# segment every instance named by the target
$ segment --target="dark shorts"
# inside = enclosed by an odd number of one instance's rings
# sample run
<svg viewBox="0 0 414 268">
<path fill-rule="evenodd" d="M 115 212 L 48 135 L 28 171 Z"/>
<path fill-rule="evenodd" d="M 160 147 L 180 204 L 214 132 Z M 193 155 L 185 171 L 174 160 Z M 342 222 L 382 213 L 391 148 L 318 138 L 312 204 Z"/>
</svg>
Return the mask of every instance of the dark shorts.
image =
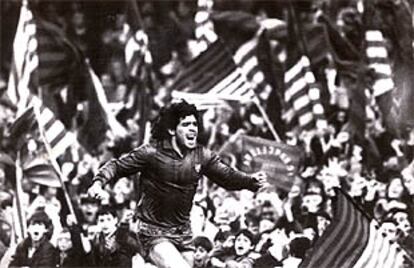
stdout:
<svg viewBox="0 0 414 268">
<path fill-rule="evenodd" d="M 187 251 L 194 251 L 195 249 L 192 243 L 193 234 L 191 230 L 190 223 L 179 226 L 178 227 L 168 228 L 146 223 L 138 220 L 137 226 L 137 230 L 140 241 L 142 243 L 144 254 L 148 257 L 153 247 L 159 243 L 167 241 L 171 243 L 176 247 L 178 251 L 182 252 Z"/>
</svg>

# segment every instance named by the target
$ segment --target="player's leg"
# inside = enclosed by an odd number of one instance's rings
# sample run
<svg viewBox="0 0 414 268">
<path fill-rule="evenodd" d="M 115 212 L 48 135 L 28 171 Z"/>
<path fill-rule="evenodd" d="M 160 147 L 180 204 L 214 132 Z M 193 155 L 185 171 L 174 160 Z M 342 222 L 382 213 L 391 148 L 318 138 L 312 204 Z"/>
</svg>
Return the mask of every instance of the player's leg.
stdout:
<svg viewBox="0 0 414 268">
<path fill-rule="evenodd" d="M 150 251 L 149 255 L 152 261 L 157 267 L 164 268 L 171 268 L 175 267 L 180 268 L 191 268 L 190 264 L 186 260 L 183 256 L 172 243 L 167 240 L 164 240 L 154 245 Z"/>
<path fill-rule="evenodd" d="M 191 251 L 185 251 L 181 252 L 181 253 L 183 257 L 187 262 L 190 266 L 191 267 L 193 266 L 194 256 L 194 251 L 190 250 Z"/>
</svg>

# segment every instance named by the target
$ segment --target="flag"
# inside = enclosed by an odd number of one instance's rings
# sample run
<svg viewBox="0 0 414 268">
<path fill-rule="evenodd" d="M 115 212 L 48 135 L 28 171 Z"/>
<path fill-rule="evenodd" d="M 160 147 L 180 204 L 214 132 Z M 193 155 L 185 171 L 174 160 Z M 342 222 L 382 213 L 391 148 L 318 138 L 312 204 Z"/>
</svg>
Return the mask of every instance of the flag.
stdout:
<svg viewBox="0 0 414 268">
<path fill-rule="evenodd" d="M 89 151 L 95 153 L 99 146 L 106 137 L 108 130 L 113 136 L 125 137 L 127 133 L 125 129 L 116 119 L 114 115 L 109 110 L 108 101 L 105 94 L 103 86 L 97 75 L 90 66 L 86 62 L 86 69 L 88 81 L 89 101 L 85 112 L 86 114 L 86 121 L 78 128 L 78 141 Z"/>
<path fill-rule="evenodd" d="M 262 138 L 249 136 L 238 131 L 225 143 L 219 151 L 220 156 L 232 166 L 248 173 L 263 171 L 267 173 L 270 183 L 283 190 L 289 191 L 295 180 L 295 176 L 299 171 L 303 156 L 301 151 L 296 147 L 291 146 L 278 142 Z"/>
<path fill-rule="evenodd" d="M 286 107 L 285 108 L 285 112 L 283 116 L 287 124 L 291 125 L 293 127 L 297 126 L 301 129 L 309 130 L 315 128 L 322 129 L 327 127 L 327 122 L 324 113 L 324 109 L 321 102 L 321 93 L 317 83 L 315 77 L 310 68 L 310 59 L 306 56 L 302 56 L 296 63 L 285 72 L 284 80 L 285 84 L 285 91 L 284 98 Z"/>
<path fill-rule="evenodd" d="M 392 78 L 392 71 L 384 37 L 381 31 L 377 30 L 367 30 L 365 34 L 366 46 L 366 53 L 369 64 L 369 68 L 370 67 L 375 70 L 376 75 L 376 79 L 373 85 L 373 93 L 375 97 L 382 95 L 394 89 L 394 82 Z"/>
<path fill-rule="evenodd" d="M 64 60 L 68 57 L 61 57 L 61 53 L 55 52 L 53 44 L 46 42 L 44 38 L 37 39 L 38 30 L 32 13 L 24 0 L 21 9 L 19 21 L 13 46 L 14 50 L 12 67 L 8 89 L 10 99 L 19 105 L 19 115 L 25 114 L 21 120 L 26 128 L 32 124 L 34 120 L 27 121 L 27 117 L 35 120 L 33 109 L 25 110 L 35 104 L 41 108 L 41 114 L 39 127 L 44 128 L 53 150 L 53 157 L 57 158 L 61 154 L 74 142 L 74 137 L 72 133 L 67 132 L 64 126 L 55 116 L 52 111 L 43 105 L 38 97 L 29 89 L 33 87 L 33 77 L 35 72 L 39 72 L 39 83 L 46 86 L 61 82 L 53 79 L 61 74 L 60 69 L 52 63 L 57 59 L 62 59 L 61 64 L 69 64 Z M 43 57 L 40 61 L 38 51 L 40 47 L 45 48 L 42 53 Z M 47 32 L 40 30 L 42 36 Z M 21 127 L 13 128 L 21 131 Z M 55 40 L 55 37 L 51 35 L 53 39 Z M 44 23 L 41 25 L 48 25 Z"/>
<path fill-rule="evenodd" d="M 302 152 L 296 147 L 290 146 L 280 142 L 277 142 L 261 138 L 244 135 L 242 136 L 242 148 L 240 169 L 246 172 L 251 173 L 262 171 L 266 172 L 270 183 L 283 190 L 289 191 L 293 184 L 300 167 L 302 156 Z"/>
<path fill-rule="evenodd" d="M 330 224 L 322 235 L 316 242 L 312 250 L 305 258 L 299 267 L 339 267 L 343 268 L 350 267 L 357 267 L 366 268 L 371 267 L 375 268 L 380 267 L 388 268 L 393 267 L 403 267 L 404 256 L 405 252 L 395 243 L 391 243 L 386 236 L 378 230 L 377 223 L 373 220 L 369 220 L 365 215 L 342 190 L 337 189 L 335 198 L 333 204 L 333 218 Z"/>
<path fill-rule="evenodd" d="M 60 121 L 56 120 L 51 111 L 47 108 L 43 106 L 39 107 L 35 107 L 37 105 L 32 105 L 17 118 L 10 128 L 10 137 L 18 144 L 26 144 L 29 138 L 36 142 L 36 151 L 28 153 L 20 148 L 16 145 L 16 149 L 21 152 L 19 161 L 21 164 L 22 176 L 37 184 L 45 185 L 53 187 L 61 187 L 59 179 L 51 163 L 55 159 L 61 155 L 75 139 L 73 134 L 67 132 Z M 51 148 L 51 155 L 47 152 L 46 148 L 42 142 L 38 142 L 40 139 L 40 132 L 44 133 L 45 137 Z M 34 110 L 39 108 L 39 113 Z"/>
<path fill-rule="evenodd" d="M 239 48 L 235 53 L 233 57 L 235 62 L 240 69 L 242 73 L 247 79 L 258 96 L 263 100 L 267 100 L 273 88 L 266 82 L 264 74 L 260 68 L 258 58 L 256 54 L 260 34 L 263 32 L 261 31 L 254 37 L 243 44 Z"/>
<path fill-rule="evenodd" d="M 232 55 L 221 41 L 217 39 L 209 48 L 194 59 L 188 65 L 178 76 L 172 85 L 171 89 L 173 96 L 179 92 L 198 94 L 205 94 L 209 99 L 214 98 L 225 100 L 229 100 L 247 102 L 253 99 L 256 96 L 250 84 L 239 68 L 237 67 Z M 182 98 L 186 94 L 179 93 Z"/>
<path fill-rule="evenodd" d="M 291 3 L 289 6 L 289 17 L 288 26 L 289 30 L 288 43 L 288 53 L 286 63 L 286 70 L 284 76 L 285 91 L 284 92 L 284 111 L 282 117 L 290 129 L 298 128 L 302 130 L 319 129 L 323 129 L 327 127 L 324 108 L 322 104 L 322 89 L 321 85 L 317 80 L 312 68 L 319 65 L 326 55 L 326 41 L 324 37 L 324 30 L 322 25 L 302 25 L 300 21 L 296 18 L 296 14 Z"/>
<path fill-rule="evenodd" d="M 39 67 L 39 60 L 36 51 L 38 45 L 36 39 L 36 26 L 33 15 L 27 5 L 27 1 L 23 1 L 21 8 L 18 24 L 13 45 L 13 54 L 12 63 L 7 92 L 11 101 L 18 106 L 18 113 L 21 113 L 27 105 L 28 98 L 30 94 L 29 86 L 31 82 L 31 75 Z"/>
<path fill-rule="evenodd" d="M 218 37 L 214 30 L 214 25 L 210 17 L 211 15 L 213 4 L 213 0 L 198 0 L 198 9 L 195 15 L 195 34 L 197 45 L 197 55 L 202 52 L 206 50 L 212 44 L 218 40 Z"/>
<path fill-rule="evenodd" d="M 39 109 L 39 113 L 36 117 L 39 129 L 43 132 L 46 140 L 50 146 L 51 150 L 50 155 L 53 159 L 56 159 L 66 151 L 66 149 L 76 142 L 76 136 L 71 132 L 67 131 L 63 123 L 56 119 L 52 111 L 46 107 L 38 100 L 37 109 Z M 33 97 L 37 99 L 34 95 Z"/>
</svg>

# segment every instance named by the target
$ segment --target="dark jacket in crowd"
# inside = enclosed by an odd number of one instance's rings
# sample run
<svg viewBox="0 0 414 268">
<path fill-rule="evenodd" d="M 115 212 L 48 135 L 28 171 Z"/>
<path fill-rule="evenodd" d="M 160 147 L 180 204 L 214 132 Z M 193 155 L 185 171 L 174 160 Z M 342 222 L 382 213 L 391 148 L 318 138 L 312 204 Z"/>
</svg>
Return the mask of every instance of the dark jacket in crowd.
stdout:
<svg viewBox="0 0 414 268">
<path fill-rule="evenodd" d="M 142 254 L 142 247 L 137 237 L 134 233 L 130 232 L 127 224 L 121 224 L 117 231 L 114 233 L 115 239 L 114 249 L 112 250 L 105 247 L 105 238 L 102 233 L 98 234 L 92 244 L 92 249 L 88 256 L 88 263 L 90 267 L 132 267 L 132 258 L 136 253 Z"/>
<path fill-rule="evenodd" d="M 37 267 L 42 268 L 51 267 L 55 267 L 58 263 L 58 250 L 47 240 L 42 241 L 40 245 L 36 250 L 31 258 L 28 257 L 28 251 L 31 244 L 30 238 L 26 238 L 17 246 L 15 254 L 11 262 L 10 263 L 9 267 L 20 267 L 25 266 L 33 268 Z"/>
<path fill-rule="evenodd" d="M 59 261 L 57 267 L 84 267 L 88 266 L 88 262 L 86 261 L 86 257 L 87 255 L 83 247 L 81 239 L 81 228 L 78 226 L 73 226 L 69 228 L 71 235 L 72 244 L 72 248 L 65 254 L 60 253 L 58 256 Z"/>
</svg>

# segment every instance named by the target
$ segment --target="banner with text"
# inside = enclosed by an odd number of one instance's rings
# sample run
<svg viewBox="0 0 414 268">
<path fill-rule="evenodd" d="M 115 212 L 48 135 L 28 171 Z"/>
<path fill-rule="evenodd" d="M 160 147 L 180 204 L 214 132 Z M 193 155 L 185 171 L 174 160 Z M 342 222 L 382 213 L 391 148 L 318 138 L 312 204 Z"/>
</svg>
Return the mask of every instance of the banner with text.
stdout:
<svg viewBox="0 0 414 268">
<path fill-rule="evenodd" d="M 298 172 L 302 157 L 302 152 L 299 148 L 280 143 L 262 138 L 246 136 L 242 136 L 242 147 L 240 169 L 249 173 L 263 171 L 267 173 L 269 182 L 277 187 L 287 191 L 289 191 L 295 180 L 295 176 Z"/>
</svg>

